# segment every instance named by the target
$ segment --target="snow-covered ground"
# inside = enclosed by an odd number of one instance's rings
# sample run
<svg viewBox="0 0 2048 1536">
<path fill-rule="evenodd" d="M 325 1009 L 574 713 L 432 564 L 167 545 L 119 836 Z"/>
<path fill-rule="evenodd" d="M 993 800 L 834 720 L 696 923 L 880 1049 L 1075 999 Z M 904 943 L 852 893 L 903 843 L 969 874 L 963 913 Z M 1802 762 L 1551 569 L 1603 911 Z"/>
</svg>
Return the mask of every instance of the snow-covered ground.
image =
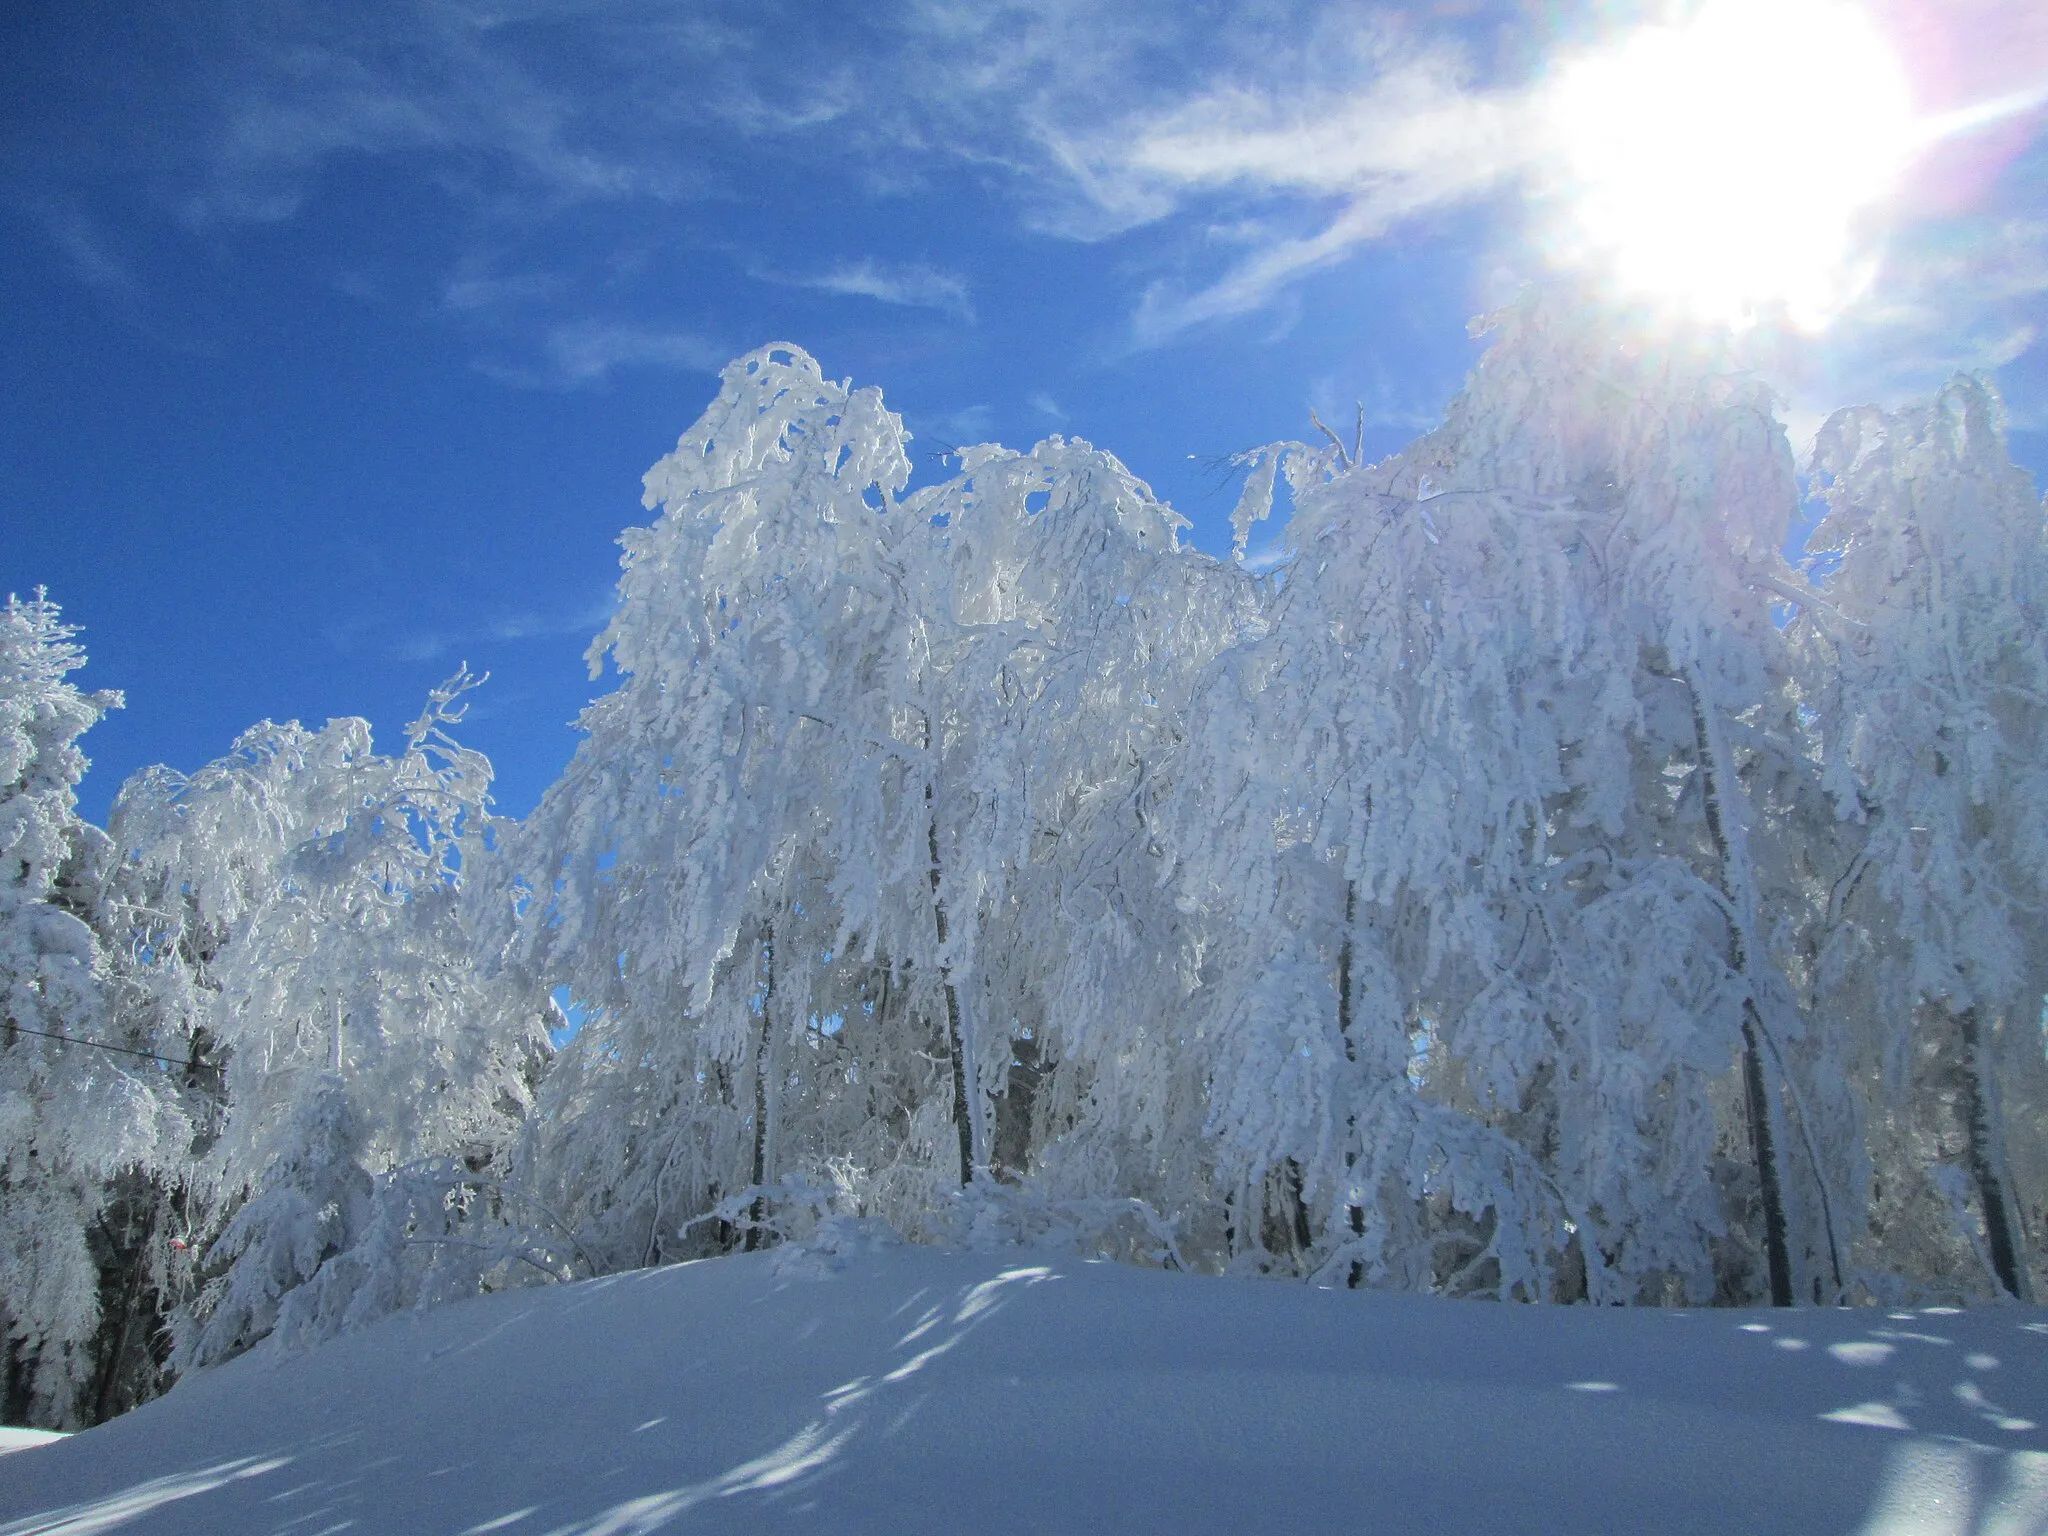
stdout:
<svg viewBox="0 0 2048 1536">
<path fill-rule="evenodd" d="M 101 1532 L 621 1535 L 644 1532 L 1690 1532 L 2025 1536 L 2048 1531 L 2048 1318 L 2042 1310 L 1741 1312 L 1529 1308 L 1151 1272 L 1046 1253 L 961 1254 L 842 1238 L 837 1242 L 512 1293 L 395 1319 L 297 1358 L 242 1357 L 119 1421 L 0 1460 L 0 1536 L 81 1536 Z"/>
</svg>

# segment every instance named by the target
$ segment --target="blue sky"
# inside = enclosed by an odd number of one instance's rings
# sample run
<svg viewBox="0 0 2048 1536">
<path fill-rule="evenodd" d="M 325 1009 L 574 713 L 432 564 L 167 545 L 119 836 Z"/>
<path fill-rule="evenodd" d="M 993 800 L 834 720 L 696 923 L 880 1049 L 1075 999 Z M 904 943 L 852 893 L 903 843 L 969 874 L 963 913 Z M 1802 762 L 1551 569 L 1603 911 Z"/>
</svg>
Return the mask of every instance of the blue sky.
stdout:
<svg viewBox="0 0 2048 1536">
<path fill-rule="evenodd" d="M 124 775 L 152 761 L 194 768 L 256 720 L 367 714 L 385 742 L 459 659 L 492 672 L 467 733 L 500 767 L 500 809 L 523 814 L 573 749 L 569 720 L 595 691 L 580 657 L 606 610 L 620 528 L 643 520 L 638 478 L 704 407 L 724 360 L 771 339 L 801 343 L 833 374 L 881 385 L 925 450 L 1074 433 L 1112 449 L 1194 522 L 1199 545 L 1221 552 L 1234 493 L 1211 467 L 1220 456 L 1366 410 L 1368 451 L 1386 452 L 1431 424 L 1477 352 L 1465 321 L 1543 274 L 1554 195 L 1513 128 L 1519 105 L 1567 60 L 1641 19 L 1623 7 L 908 0 L 868 5 L 426 0 L 133 3 L 71 0 L 0 13 L 0 592 L 46 586 L 85 633 L 88 685 L 125 689 L 129 706 L 92 732 L 85 810 L 99 819 Z M 1830 406 L 1926 390 L 1956 367 L 1988 367 L 2008 398 L 2022 462 L 2048 468 L 2047 19 L 2013 0 L 1897 0 L 1883 11 L 1928 113 L 2019 102 L 1925 158 L 1886 209 L 1877 283 L 1824 333 L 1787 337 L 1772 363 L 1795 428 Z"/>
</svg>

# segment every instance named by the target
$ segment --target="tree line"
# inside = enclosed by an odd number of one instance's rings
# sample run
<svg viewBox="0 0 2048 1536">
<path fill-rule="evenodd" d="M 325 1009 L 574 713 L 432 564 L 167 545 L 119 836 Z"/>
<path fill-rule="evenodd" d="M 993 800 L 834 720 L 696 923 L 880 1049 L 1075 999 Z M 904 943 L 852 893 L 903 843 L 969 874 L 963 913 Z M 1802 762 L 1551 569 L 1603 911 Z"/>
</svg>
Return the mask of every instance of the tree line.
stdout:
<svg viewBox="0 0 2048 1536">
<path fill-rule="evenodd" d="M 615 613 L 587 657 L 610 688 L 583 712 L 574 760 L 524 820 L 491 814 L 489 762 L 458 739 L 472 676 L 450 678 L 389 753 L 360 720 L 256 725 L 204 769 L 136 774 L 99 830 L 76 814 L 82 736 L 119 696 L 79 689 L 77 636 L 42 594 L 0 610 L 0 1288 L 8 1421 L 95 1423 L 262 1341 L 296 1347 L 413 1305 L 783 1241 L 829 1221 L 880 1220 L 918 1241 L 1058 1241 L 1144 1263 L 1539 1303 L 1812 1305 L 2033 1298 L 2047 1213 L 2048 562 L 2042 502 L 2006 453 L 1996 395 L 1970 376 L 1907 408 L 1839 411 L 1797 465 L 1766 387 L 1710 335 L 1651 335 L 1562 288 L 1514 304 L 1440 427 L 1376 464 L 1334 437 L 1249 451 L 1231 561 L 1189 549 L 1183 521 L 1111 455 L 1075 438 L 958 450 L 948 479 L 915 488 L 901 419 L 787 344 L 733 362 L 707 412 L 645 477 L 651 524 L 626 531 Z M 1240 558 L 1285 491 L 1277 563 L 1259 575 Z"/>
</svg>

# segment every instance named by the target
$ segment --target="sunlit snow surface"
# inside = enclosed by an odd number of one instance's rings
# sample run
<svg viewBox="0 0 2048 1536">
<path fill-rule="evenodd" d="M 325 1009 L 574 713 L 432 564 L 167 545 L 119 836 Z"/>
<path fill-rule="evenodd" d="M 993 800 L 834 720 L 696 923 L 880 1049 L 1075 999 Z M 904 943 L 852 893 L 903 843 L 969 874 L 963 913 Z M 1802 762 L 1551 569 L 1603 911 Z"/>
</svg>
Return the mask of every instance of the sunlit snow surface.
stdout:
<svg viewBox="0 0 2048 1536">
<path fill-rule="evenodd" d="M 297 1358 L 244 1357 L 109 1425 L 0 1460 L 0 1533 L 484 1533 L 626 1536 L 638 1532 L 1730 1532 L 2041 1533 L 2048 1523 L 2048 1312 L 2012 1307 L 1967 1313 L 1630 1311 L 1517 1307 L 1154 1273 L 1053 1255 L 961 1253 L 850 1243 L 833 1252 L 756 1254 L 496 1297 L 395 1320 Z"/>
</svg>

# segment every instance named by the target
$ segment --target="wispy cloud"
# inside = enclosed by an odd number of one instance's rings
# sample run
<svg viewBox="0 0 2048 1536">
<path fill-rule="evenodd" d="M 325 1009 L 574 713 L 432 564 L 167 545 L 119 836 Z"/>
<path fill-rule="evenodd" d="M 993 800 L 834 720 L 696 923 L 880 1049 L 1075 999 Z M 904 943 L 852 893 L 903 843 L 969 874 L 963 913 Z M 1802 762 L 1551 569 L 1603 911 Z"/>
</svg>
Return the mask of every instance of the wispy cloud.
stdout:
<svg viewBox="0 0 2048 1536">
<path fill-rule="evenodd" d="M 257 11 L 225 10 L 215 17 L 210 76 L 199 87 L 213 97 L 212 124 L 197 152 L 196 177 L 179 204 L 184 218 L 193 225 L 281 220 L 298 211 L 323 166 L 340 156 L 415 157 L 424 172 L 462 200 L 535 194 L 557 202 L 685 195 L 696 181 L 683 164 L 608 131 L 582 92 L 550 79 L 535 37 L 568 11 L 540 4 L 515 17 L 493 8 L 415 0 L 363 9 L 285 0 Z"/>
<path fill-rule="evenodd" d="M 460 654 L 474 658 L 504 644 L 536 639 L 597 635 L 610 620 L 614 599 L 609 592 L 577 607 L 550 611 L 514 610 L 448 630 L 413 630 L 391 638 L 383 648 L 391 660 L 406 662 L 444 661 Z"/>
<path fill-rule="evenodd" d="M 520 387 L 564 389 L 603 384 L 614 371 L 624 368 L 646 368 L 715 373 L 729 360 L 730 352 L 692 332 L 621 322 L 582 321 L 551 326 L 542 337 L 539 362 L 481 360 L 475 366 L 489 377 Z"/>
<path fill-rule="evenodd" d="M 531 272 L 502 275 L 481 271 L 473 260 L 443 285 L 439 303 L 444 312 L 467 315 L 500 310 L 510 306 L 527 304 L 555 296 L 565 287 L 565 280 L 553 274 Z"/>
<path fill-rule="evenodd" d="M 1235 83 L 1203 93 L 1124 133 L 1106 137 L 1077 155 L 1097 165 L 1096 184 L 1135 183 L 1175 206 L 1227 192 L 1237 198 L 1305 200 L 1332 209 L 1309 231 L 1284 233 L 1270 221 L 1239 218 L 1208 229 L 1212 242 L 1243 250 L 1220 274 L 1195 283 L 1161 279 L 1147 286 L 1132 317 L 1131 342 L 1141 348 L 1159 344 L 1189 327 L 1262 309 L 1302 277 L 1328 266 L 1424 212 L 1486 195 L 1528 162 L 1532 109 L 1525 93 L 1475 91 L 1458 52 L 1441 43 L 1418 53 L 1388 44 L 1362 50 L 1347 79 L 1319 84 L 1254 88 Z"/>
<path fill-rule="evenodd" d="M 935 450 L 949 452 L 955 448 L 973 445 L 988 440 L 993 427 L 994 413 L 988 404 L 971 404 L 935 417 L 919 419 L 913 423 L 917 438 L 932 445 Z"/>
<path fill-rule="evenodd" d="M 868 258 L 855 262 L 843 262 L 816 273 L 789 273 L 758 264 L 749 264 L 748 273 L 759 281 L 844 295 L 866 297 L 886 304 L 937 310 L 972 323 L 974 310 L 967 282 L 959 276 L 922 263 L 898 264 Z"/>
<path fill-rule="evenodd" d="M 1383 360 L 1367 359 L 1355 376 L 1342 380 L 1333 375 L 1321 375 L 1309 381 L 1302 416 L 1313 412 L 1344 437 L 1348 445 L 1356 447 L 1359 435 L 1394 431 L 1408 436 L 1430 430 L 1442 420 L 1442 400 L 1425 392 L 1415 378 L 1396 379 Z"/>
<path fill-rule="evenodd" d="M 793 13 L 778 0 L 705 0 L 685 7 L 593 6 L 586 0 L 402 0 L 366 7 L 321 0 L 280 0 L 255 8 L 197 0 L 188 27 L 203 67 L 149 88 L 177 95 L 179 132 L 136 136 L 102 153 L 107 165 L 146 164 L 147 198 L 207 233 L 294 215 L 335 165 L 367 157 L 401 167 L 438 193 L 471 251 L 538 243 L 545 220 L 604 207 L 575 230 L 586 267 L 604 242 L 674 237 L 672 206 L 683 199 L 743 203 L 797 185 L 876 202 L 924 195 L 963 168 L 1017 226 L 1070 240 L 1099 241 L 1154 226 L 1117 269 L 1130 287 L 1126 346 L 1155 348 L 1195 328 L 1266 310 L 1283 322 L 1303 280 L 1428 215 L 1520 187 L 1539 139 L 1521 63 L 1488 73 L 1494 55 L 1532 61 L 1542 43 L 1524 5 L 1474 19 L 1471 6 L 1403 7 L 1363 0 L 1247 0 L 1217 8 L 1166 0 L 893 0 Z M 540 364 L 491 363 L 498 377 L 554 387 L 598 382 L 625 366 L 714 367 L 719 349 L 646 324 L 564 323 L 545 279 L 500 276 L 478 263 L 444 285 L 439 306 L 451 321 L 514 311 Z M 818 267 L 756 230 L 745 266 L 761 279 L 974 321 L 977 296 L 956 270 L 871 257 Z M 123 279 L 113 248 L 82 225 L 49 228 L 82 280 L 112 291 Z M 1969 100 L 2017 101 L 2037 78 L 1980 80 Z M 1916 302 L 1950 314 L 1952 295 L 1930 287 Z"/>
<path fill-rule="evenodd" d="M 32 211 L 77 278 L 86 285 L 127 303 L 139 299 L 142 287 L 126 263 L 111 253 L 102 234 L 78 208 L 48 201 L 34 205 Z"/>
<path fill-rule="evenodd" d="M 1162 279 L 1147 286 L 1131 320 L 1131 342 L 1140 349 L 1159 345 L 1191 327 L 1214 320 L 1245 314 L 1265 307 L 1292 282 L 1343 257 L 1358 246 L 1385 233 L 1393 222 L 1387 211 L 1361 199 L 1323 228 L 1308 237 L 1277 239 L 1231 266 L 1222 276 L 1190 292 L 1172 282 Z"/>
<path fill-rule="evenodd" d="M 585 0 L 524 0 L 510 7 L 459 0 L 400 0 L 370 8 L 297 0 L 251 9 L 202 0 L 188 30 L 206 67 L 173 83 L 188 130 L 149 149 L 150 197 L 204 232 L 294 217 L 333 164 L 367 157 L 403 168 L 436 189 L 484 243 L 571 208 L 741 195 L 762 165 L 827 173 L 856 197 L 914 194 L 934 167 L 967 165 L 1031 229 L 1091 241 L 1229 198 L 1322 198 L 1336 210 L 1311 232 L 1298 217 L 1266 225 L 1236 209 L 1238 259 L 1225 272 L 1156 279 L 1142 298 L 1133 334 L 1146 345 L 1205 320 L 1243 312 L 1413 213 L 1483 188 L 1499 168 L 1501 103 L 1468 90 L 1456 47 L 1403 32 L 1362 0 L 1252 0 L 1219 14 L 1166 0 L 894 0 L 782 26 L 772 9 L 717 0 L 677 10 L 590 7 Z M 928 264 L 856 259 L 815 271 L 762 251 L 762 276 L 823 291 L 974 319 L 973 295 L 959 274 Z M 458 315 L 523 297 L 489 274 L 461 274 L 442 294 L 445 310 Z"/>
<path fill-rule="evenodd" d="M 2048 220 L 2029 217 L 1998 220 L 1965 218 L 1942 221 L 1900 237 L 1869 294 L 1821 338 L 1792 339 L 1780 367 L 1791 418 L 1799 436 L 1837 405 L 1866 401 L 1888 405 L 1931 391 L 1959 370 L 1997 370 L 2019 360 L 2043 345 L 2042 301 L 2048 298 Z M 2014 424 L 2037 429 L 2048 425 L 2021 408 Z"/>
<path fill-rule="evenodd" d="M 1362 188 L 1415 185 L 1423 190 L 1398 197 L 1405 204 L 1466 194 L 1520 161 L 1515 132 L 1524 111 L 1511 97 L 1474 94 L 1464 84 L 1456 57 L 1438 50 L 1422 57 L 1391 62 L 1350 91 L 1276 94 L 1233 86 L 1201 95 L 1146 126 L 1120 157 L 1131 172 L 1186 186 L 1249 185 L 1355 196 Z"/>
<path fill-rule="evenodd" d="M 15 199 L 13 210 L 24 215 L 58 253 L 70 275 L 97 295 L 108 312 L 167 350 L 192 356 L 218 356 L 221 339 L 206 327 L 180 323 L 154 305 L 147 281 L 115 231 L 91 216 L 69 198 L 31 196 Z"/>
</svg>

